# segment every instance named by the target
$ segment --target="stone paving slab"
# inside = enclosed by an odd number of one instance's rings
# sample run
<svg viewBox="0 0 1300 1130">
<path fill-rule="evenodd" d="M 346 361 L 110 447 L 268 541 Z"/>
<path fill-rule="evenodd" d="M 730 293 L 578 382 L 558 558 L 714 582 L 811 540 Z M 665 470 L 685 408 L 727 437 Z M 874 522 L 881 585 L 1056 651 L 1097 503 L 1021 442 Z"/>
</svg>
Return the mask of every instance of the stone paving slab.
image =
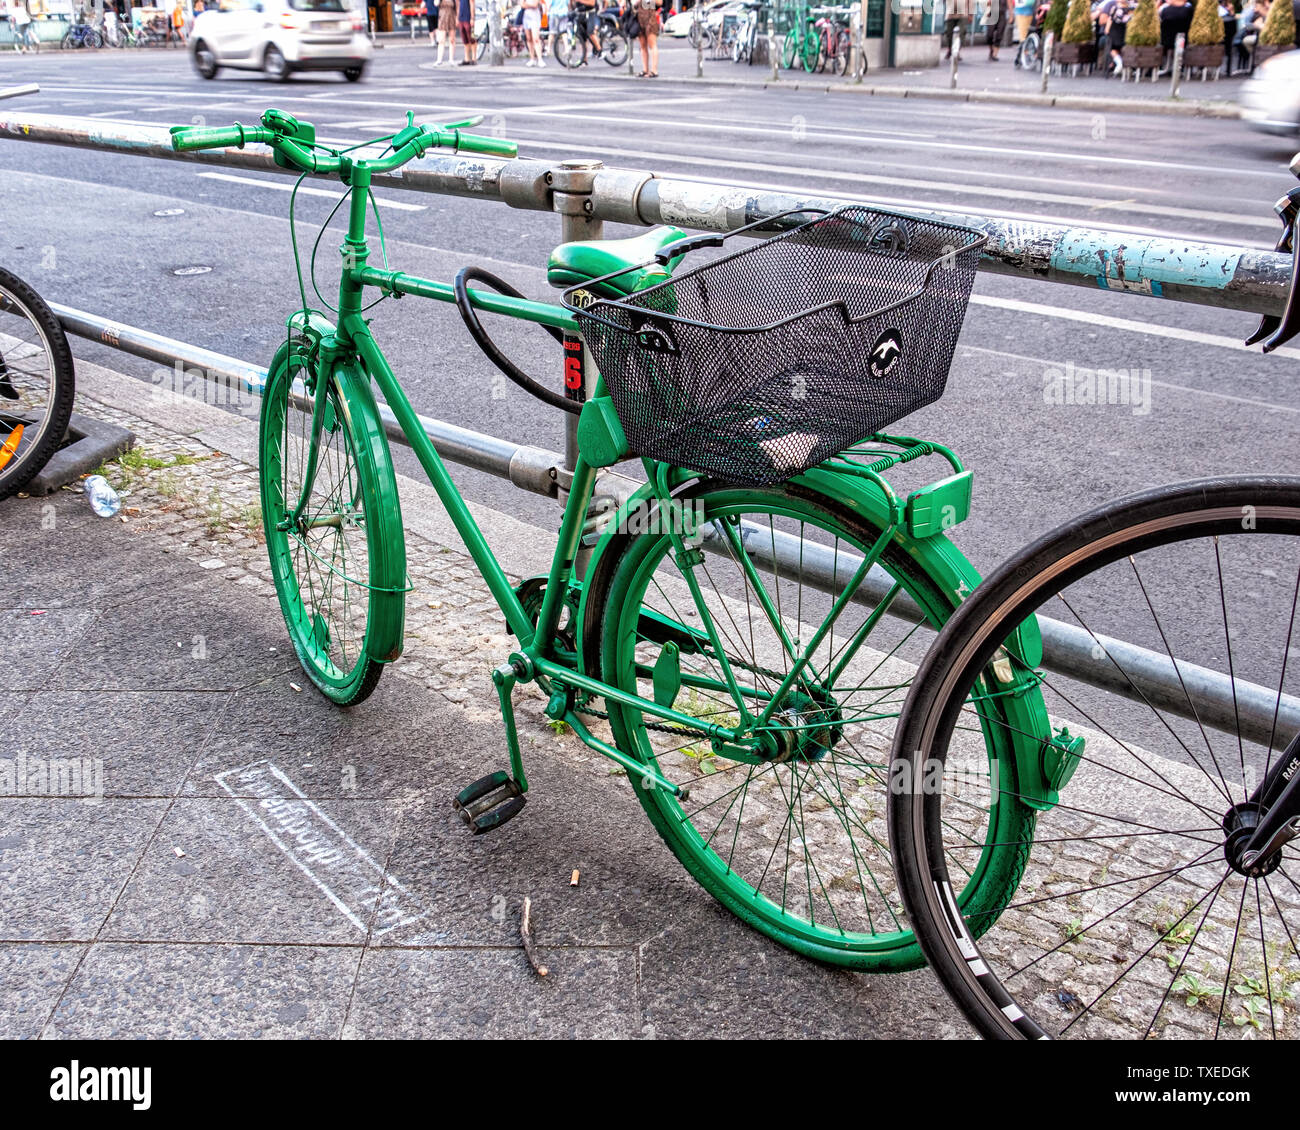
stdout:
<svg viewBox="0 0 1300 1130">
<path fill-rule="evenodd" d="M 0 992 L 0 1035 L 8 1037 L 299 1037 L 815 1035 L 925 1036 L 963 1031 L 953 1008 L 926 973 L 905 982 L 831 972 L 795 958 L 744 926 L 695 885 L 646 821 L 629 783 L 578 741 L 544 726 L 539 696 L 520 694 L 516 704 L 532 786 L 528 810 L 496 836 L 470 837 L 448 803 L 463 784 L 505 763 L 505 741 L 487 674 L 513 644 L 466 556 L 412 534 L 407 652 L 364 706 L 340 712 L 305 685 L 284 633 L 257 530 L 255 477 L 247 464 L 140 416 L 83 397 L 81 408 L 132 428 L 146 457 L 171 466 L 108 469 L 125 493 L 122 520 L 95 519 L 79 491 L 3 504 L 6 542 L 26 581 L 0 598 L 0 720 L 7 720 L 12 757 L 91 766 L 103 788 L 94 796 L 0 794 L 0 958 L 12 972 Z M 551 975 L 541 981 L 525 962 L 517 928 L 523 898 L 530 897 L 537 945 Z"/>
</svg>

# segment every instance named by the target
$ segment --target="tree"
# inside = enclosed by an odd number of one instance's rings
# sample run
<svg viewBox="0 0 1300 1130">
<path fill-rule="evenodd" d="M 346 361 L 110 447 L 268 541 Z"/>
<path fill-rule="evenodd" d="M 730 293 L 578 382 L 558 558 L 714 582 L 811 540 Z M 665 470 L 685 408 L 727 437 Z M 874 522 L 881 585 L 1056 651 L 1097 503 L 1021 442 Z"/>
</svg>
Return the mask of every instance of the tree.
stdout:
<svg viewBox="0 0 1300 1130">
<path fill-rule="evenodd" d="M 1125 44 L 1137 47 L 1157 46 L 1160 42 L 1160 25 L 1155 0 L 1140 0 L 1138 7 L 1128 23 L 1125 38 Z"/>
<path fill-rule="evenodd" d="M 1190 45 L 1203 46 L 1223 45 L 1225 35 L 1223 21 L 1218 12 L 1218 0 L 1196 0 L 1195 9 L 1186 40 Z M 1279 5 L 1289 6 L 1289 0 L 1278 0 Z"/>
<path fill-rule="evenodd" d="M 1094 42 L 1094 33 L 1089 0 L 1070 0 L 1067 14 L 1060 37 L 1063 42 L 1080 44 Z"/>
<path fill-rule="evenodd" d="M 1274 0 L 1259 36 L 1259 43 L 1263 45 L 1286 48 L 1295 46 L 1296 38 L 1296 26 L 1293 5 L 1287 0 Z"/>
<path fill-rule="evenodd" d="M 1069 0 L 1052 0 L 1051 6 L 1044 19 L 1043 26 L 1044 36 L 1048 32 L 1055 32 L 1056 39 L 1060 41 L 1066 18 Z"/>
</svg>

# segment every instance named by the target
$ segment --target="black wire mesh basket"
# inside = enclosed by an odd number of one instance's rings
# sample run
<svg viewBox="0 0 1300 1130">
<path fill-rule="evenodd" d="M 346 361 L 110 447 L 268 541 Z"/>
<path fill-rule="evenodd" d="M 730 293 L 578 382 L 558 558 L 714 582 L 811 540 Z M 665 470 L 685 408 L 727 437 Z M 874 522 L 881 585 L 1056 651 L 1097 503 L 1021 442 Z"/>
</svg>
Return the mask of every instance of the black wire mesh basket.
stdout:
<svg viewBox="0 0 1300 1130">
<path fill-rule="evenodd" d="M 985 235 L 966 228 L 855 205 L 820 213 L 804 223 L 777 216 L 720 236 L 692 237 L 664 248 L 658 262 L 786 221 L 786 230 L 617 299 L 600 297 L 600 286 L 640 268 L 632 267 L 564 291 L 563 304 L 574 313 L 634 453 L 736 482 L 764 485 L 787 480 L 937 399 L 944 389 Z"/>
</svg>

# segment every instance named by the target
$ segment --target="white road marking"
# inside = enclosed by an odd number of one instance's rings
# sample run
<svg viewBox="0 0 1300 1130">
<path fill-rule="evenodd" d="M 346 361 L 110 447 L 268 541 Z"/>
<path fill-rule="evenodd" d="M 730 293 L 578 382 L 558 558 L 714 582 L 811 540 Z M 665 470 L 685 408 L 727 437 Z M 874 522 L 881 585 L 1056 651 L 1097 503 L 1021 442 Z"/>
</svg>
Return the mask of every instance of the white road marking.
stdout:
<svg viewBox="0 0 1300 1130">
<path fill-rule="evenodd" d="M 206 171 L 196 174 L 202 178 L 246 185 L 292 193 L 295 182 L 290 181 L 283 183 L 276 181 L 267 181 L 251 177 Z M 406 211 L 426 211 L 428 206 L 411 204 L 376 196 L 375 200 L 377 204 L 383 207 Z M 338 200 L 348 194 L 343 192 L 311 187 L 304 185 L 298 188 L 298 194 L 322 197 Z"/>
<path fill-rule="evenodd" d="M 1137 333 L 1200 345 L 1259 354 L 1259 346 L 1246 347 L 1240 339 L 1189 329 L 1143 322 L 1097 313 L 1040 304 L 1021 300 L 980 295 L 973 295 L 969 301 L 973 304 L 996 309 L 1084 323 L 1127 332 Z M 1300 359 L 1300 348 L 1283 346 L 1274 351 L 1270 356 Z"/>
<path fill-rule="evenodd" d="M 906 138 L 863 138 L 844 133 L 812 129 L 807 131 L 806 137 L 830 141 L 865 142 L 906 147 L 930 148 L 1027 158 L 1039 161 L 1064 161 L 1174 170 L 1235 175 L 1277 176 L 1273 172 L 1156 160 L 1111 156 L 1095 153 L 1077 153 L 1036 148 L 1017 148 L 963 144 L 954 142 Z M 685 131 L 693 130 L 736 133 L 735 126 L 681 120 L 648 118 L 615 118 L 598 114 L 580 114 L 566 111 L 564 116 L 572 120 L 604 122 L 623 128 L 636 125 L 668 128 Z M 790 137 L 790 127 L 777 129 L 751 125 L 742 132 Z M 546 111 L 519 111 L 535 113 L 539 116 L 552 116 Z"/>
<path fill-rule="evenodd" d="M 1040 192 L 1018 188 L 894 177 L 875 174 L 832 170 L 729 159 L 720 161 L 718 154 L 737 151 L 730 148 L 720 148 L 707 157 L 670 153 L 652 153 L 582 143 L 581 148 L 587 151 L 643 160 L 665 161 L 719 168 L 727 168 L 854 183 L 868 183 L 964 195 L 989 196 L 1005 199 L 1009 193 L 1019 200 L 1174 217 L 1187 220 L 1201 220 L 1218 224 L 1232 224 L 1273 229 L 1278 224 L 1268 205 L 1261 204 L 1259 216 L 1246 213 L 1225 213 L 1129 200 L 1107 200 L 1103 198 Z M 574 144 L 527 139 L 527 145 L 533 148 L 573 150 Z M 1004 212 L 990 213 L 1012 218 L 1042 220 L 1041 216 Z M 759 184 L 748 187 L 773 188 L 778 186 Z M 520 138 L 527 138 L 527 131 L 516 134 Z M 1041 222 L 1060 222 L 1059 217 Z"/>
</svg>

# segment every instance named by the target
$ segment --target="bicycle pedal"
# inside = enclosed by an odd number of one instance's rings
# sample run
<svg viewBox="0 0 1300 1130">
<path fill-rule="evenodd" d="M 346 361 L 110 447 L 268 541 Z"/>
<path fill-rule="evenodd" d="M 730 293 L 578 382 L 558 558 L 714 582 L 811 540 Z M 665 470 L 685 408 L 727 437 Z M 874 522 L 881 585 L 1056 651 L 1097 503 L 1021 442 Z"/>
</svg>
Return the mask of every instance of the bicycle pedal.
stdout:
<svg viewBox="0 0 1300 1130">
<path fill-rule="evenodd" d="M 453 807 L 476 836 L 494 830 L 514 817 L 524 808 L 527 798 L 515 780 L 505 771 L 498 771 L 477 780 L 463 789 L 454 800 Z"/>
</svg>

